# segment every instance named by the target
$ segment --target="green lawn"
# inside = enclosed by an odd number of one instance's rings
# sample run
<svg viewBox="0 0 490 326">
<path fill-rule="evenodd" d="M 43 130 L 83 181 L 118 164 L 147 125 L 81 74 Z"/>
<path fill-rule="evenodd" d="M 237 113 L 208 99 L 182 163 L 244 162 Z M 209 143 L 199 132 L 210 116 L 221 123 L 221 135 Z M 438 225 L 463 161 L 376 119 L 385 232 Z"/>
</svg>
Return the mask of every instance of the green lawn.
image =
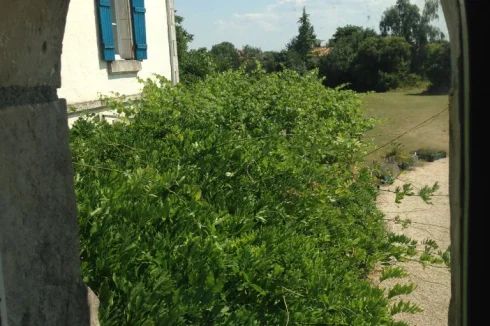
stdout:
<svg viewBox="0 0 490 326">
<path fill-rule="evenodd" d="M 420 95 L 423 89 L 412 89 L 388 92 L 363 95 L 363 99 L 364 103 L 363 107 L 367 116 L 381 119 L 376 125 L 374 129 L 370 131 L 366 134 L 366 140 L 372 140 L 376 146 L 381 146 L 412 128 L 422 122 L 444 110 L 447 110 L 436 118 L 431 120 L 401 137 L 396 142 L 401 143 L 407 151 L 415 150 L 424 147 L 430 147 L 446 151 L 449 149 L 449 128 L 448 95 Z M 390 149 L 392 145 L 389 145 L 384 148 L 366 157 L 368 163 L 378 159 Z"/>
</svg>

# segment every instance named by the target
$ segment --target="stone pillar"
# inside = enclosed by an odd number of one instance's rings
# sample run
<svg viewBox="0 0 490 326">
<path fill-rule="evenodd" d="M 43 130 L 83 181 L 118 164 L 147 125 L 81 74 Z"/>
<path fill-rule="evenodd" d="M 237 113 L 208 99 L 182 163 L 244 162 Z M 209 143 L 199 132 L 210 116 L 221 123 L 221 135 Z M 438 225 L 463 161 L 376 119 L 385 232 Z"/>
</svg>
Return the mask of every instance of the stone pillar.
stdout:
<svg viewBox="0 0 490 326">
<path fill-rule="evenodd" d="M 0 278 L 2 326 L 33 325 L 90 325 L 86 286 L 82 283 L 79 256 L 76 205 L 73 182 L 73 172 L 68 140 L 67 110 L 65 101 L 57 98 L 56 90 L 60 87 L 60 61 L 65 23 L 69 0 L 19 0 L 4 2 L 0 11 L 0 106 L 0 253 L 2 270 Z"/>
</svg>

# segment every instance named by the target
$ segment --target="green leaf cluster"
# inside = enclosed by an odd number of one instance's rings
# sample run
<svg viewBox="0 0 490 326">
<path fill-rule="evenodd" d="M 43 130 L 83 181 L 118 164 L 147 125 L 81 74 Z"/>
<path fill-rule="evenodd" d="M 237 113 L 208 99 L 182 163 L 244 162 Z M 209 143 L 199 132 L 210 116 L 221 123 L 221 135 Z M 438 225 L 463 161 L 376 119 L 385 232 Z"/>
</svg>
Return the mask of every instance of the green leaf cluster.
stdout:
<svg viewBox="0 0 490 326">
<path fill-rule="evenodd" d="M 374 203 L 378 191 L 369 170 L 361 169 L 355 178 L 352 169 L 368 149 L 361 137 L 373 124 L 362 115 L 360 98 L 353 91 L 326 89 L 313 71 L 303 76 L 288 70 L 268 75 L 260 69 L 248 74 L 242 70 L 213 75 L 192 84 L 174 87 L 162 77 L 145 82 L 142 98 L 129 106 L 112 99 L 106 104 L 125 113 L 125 122 L 113 124 L 89 119 L 79 119 L 71 129 L 71 148 L 73 157 L 80 232 L 83 278 L 101 299 L 100 318 L 103 325 L 274 325 L 317 323 L 337 325 L 391 325 L 393 313 L 412 309 L 408 306 L 390 307 L 385 293 L 367 280 L 366 275 L 378 260 L 392 256 L 403 257 L 403 245 L 413 247 L 409 240 L 387 235 L 381 215 Z"/>
</svg>

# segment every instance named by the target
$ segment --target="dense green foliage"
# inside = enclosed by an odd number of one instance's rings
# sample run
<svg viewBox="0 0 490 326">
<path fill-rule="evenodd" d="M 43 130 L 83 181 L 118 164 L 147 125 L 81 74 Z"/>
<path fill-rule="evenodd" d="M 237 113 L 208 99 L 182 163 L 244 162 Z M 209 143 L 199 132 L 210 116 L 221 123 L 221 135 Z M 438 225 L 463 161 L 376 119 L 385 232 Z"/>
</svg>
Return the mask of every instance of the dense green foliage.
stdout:
<svg viewBox="0 0 490 326">
<path fill-rule="evenodd" d="M 389 308 L 387 294 L 366 280 L 366 275 L 378 260 L 403 255 L 404 249 L 391 243 L 405 244 L 413 252 L 413 243 L 399 236 L 388 235 L 374 201 L 377 189 L 368 170 L 363 168 L 355 178 L 352 169 L 366 150 L 361 134 L 373 125 L 362 117 L 360 98 L 353 92 L 325 88 L 314 70 L 302 77 L 293 71 L 286 70 L 280 73 L 231 71 L 212 75 L 189 86 L 172 87 L 165 79 L 146 81 L 141 99 L 128 108 L 119 100 L 108 100 L 108 106 L 126 113 L 127 122 L 111 125 L 104 121 L 79 119 L 71 130 L 71 147 L 73 155 L 80 230 L 83 278 L 101 299 L 100 317 L 104 325 L 297 325 L 303 323 L 333 325 L 392 325 L 392 313 L 417 310 L 407 302 Z M 397 287 L 389 295 L 408 292 Z"/>
<path fill-rule="evenodd" d="M 376 40 L 368 38 L 377 36 L 375 31 L 357 26 L 348 25 L 344 27 L 339 27 L 328 44 L 331 49 L 330 54 L 321 60 L 320 69 L 320 75 L 325 77 L 325 84 L 330 87 L 335 87 L 349 82 L 351 88 L 360 91 L 384 91 L 402 86 L 413 86 L 419 82 L 422 77 L 428 77 L 427 65 L 428 47 L 433 42 L 438 42 L 445 37 L 439 29 L 430 24 L 438 17 L 437 12 L 439 4 L 437 0 L 426 0 L 422 15 L 417 4 L 411 4 L 409 0 L 398 0 L 395 5 L 387 9 L 384 13 L 380 23 L 381 37 Z M 437 60 L 444 60 L 442 55 L 438 59 L 434 57 L 440 52 L 434 52 L 432 61 Z M 443 74 L 440 78 L 445 78 L 448 76 Z M 449 77 L 445 80 L 449 83 Z M 366 41 L 362 48 L 361 44 Z"/>
<path fill-rule="evenodd" d="M 431 83 L 429 91 L 438 93 L 440 92 L 445 93 L 449 91 L 451 78 L 451 65 L 450 46 L 449 42 L 441 42 L 437 43 L 433 43 L 428 45 L 428 53 L 424 68 L 428 79 Z"/>
<path fill-rule="evenodd" d="M 327 44 L 332 47 L 336 47 L 340 46 L 344 43 L 351 45 L 355 49 L 357 49 L 362 41 L 369 37 L 374 37 L 378 35 L 373 29 L 360 27 L 361 26 L 349 25 L 345 25 L 347 26 L 337 28 L 336 32 L 334 34 Z"/>
<path fill-rule="evenodd" d="M 304 7 L 301 16 L 298 21 L 298 35 L 293 38 L 286 46 L 286 52 L 287 54 L 285 67 L 301 74 L 305 74 L 308 71 L 318 68 L 318 62 L 309 55 L 312 49 L 321 45 L 321 41 L 317 37 L 315 33 L 314 28 L 310 20 L 310 15 L 306 13 L 306 8 Z"/>
<path fill-rule="evenodd" d="M 309 15 L 306 11 L 306 8 L 303 8 L 302 16 L 298 20 L 299 27 L 298 28 L 298 35 L 294 37 L 286 47 L 288 51 L 294 51 L 305 60 L 309 52 L 315 47 L 320 46 L 320 41 L 318 40 L 314 30 L 314 28 L 310 21 Z"/>
<path fill-rule="evenodd" d="M 355 86 L 356 77 L 354 69 L 354 63 L 359 47 L 363 41 L 370 37 L 376 37 L 377 35 L 375 31 L 371 29 L 365 29 L 359 26 L 347 25 L 347 26 L 337 28 L 336 32 L 328 42 L 328 46 L 331 47 L 331 51 L 328 56 L 321 58 L 319 70 L 320 76 L 325 77 L 324 82 L 326 86 L 335 87 L 342 84 L 351 83 L 353 88 L 357 88 Z"/>
<path fill-rule="evenodd" d="M 410 45 L 401 37 L 372 37 L 365 40 L 359 47 L 358 52 L 354 61 L 354 67 L 355 75 L 354 79 L 357 90 L 368 91 L 368 90 L 385 91 L 396 88 L 402 85 L 404 81 L 408 78 L 410 66 Z"/>
<path fill-rule="evenodd" d="M 217 66 L 217 71 L 222 72 L 229 70 L 238 69 L 240 65 L 240 58 L 236 48 L 232 43 L 228 42 L 223 42 L 212 46 L 210 53 L 214 60 Z"/>
<path fill-rule="evenodd" d="M 410 0 L 397 0 L 395 5 L 391 6 L 384 12 L 380 22 L 380 30 L 382 35 L 385 36 L 389 35 L 402 37 L 411 44 L 417 43 L 419 34 L 419 26 L 421 18 L 419 7 L 415 4 L 410 3 Z"/>
<path fill-rule="evenodd" d="M 194 35 L 189 33 L 183 26 L 184 18 L 177 15 L 175 16 L 176 26 L 176 33 L 179 68 L 179 73 L 180 81 L 185 84 L 189 84 L 205 78 L 208 75 L 213 73 L 217 70 L 217 66 L 213 58 L 205 47 L 195 50 L 189 50 L 189 44 L 193 41 Z"/>
<path fill-rule="evenodd" d="M 284 70 L 285 64 L 287 61 L 287 52 L 288 51 L 285 50 L 281 51 L 267 51 L 263 53 L 263 55 L 261 63 L 263 67 L 266 71 L 270 73 L 275 72 L 280 72 Z"/>
<path fill-rule="evenodd" d="M 190 34 L 183 26 L 184 18 L 181 16 L 175 15 L 176 30 L 177 48 L 177 53 L 179 61 L 179 64 L 183 64 L 185 66 L 186 62 L 188 49 L 189 45 L 194 39 L 194 35 Z"/>
<path fill-rule="evenodd" d="M 380 29 L 383 36 L 389 35 L 403 37 L 412 47 L 412 59 L 411 72 L 424 75 L 423 65 L 426 59 L 427 51 L 427 46 L 429 42 L 435 42 L 445 39 L 444 34 L 436 27 L 430 23 L 438 18 L 439 0 L 426 0 L 422 13 L 421 15 L 419 7 L 415 4 L 411 4 L 409 0 L 397 0 L 396 4 L 385 11 L 380 22 Z"/>
<path fill-rule="evenodd" d="M 421 45 L 429 42 L 439 41 L 444 36 L 439 29 L 431 24 L 432 21 L 439 18 L 437 11 L 439 7 L 439 0 L 426 0 L 422 14 L 421 15 L 419 7 L 415 4 L 411 4 L 409 0 L 397 0 L 396 4 L 385 11 L 380 22 L 380 29 L 383 36 L 389 35 L 403 37 L 408 42 L 413 45 Z"/>
<path fill-rule="evenodd" d="M 254 47 L 249 45 L 245 45 L 242 49 L 241 51 L 241 55 L 240 59 L 241 65 L 244 65 L 245 69 L 247 72 L 251 72 L 257 69 L 258 67 L 257 62 L 261 63 L 264 59 L 264 54 L 260 48 Z"/>
<path fill-rule="evenodd" d="M 336 33 L 329 43 L 332 48 L 330 54 L 322 59 L 319 72 L 321 76 L 325 77 L 324 84 L 330 87 L 334 87 L 344 84 L 349 84 L 348 87 L 357 91 L 378 91 L 383 92 L 406 84 L 411 81 L 410 68 L 411 57 L 410 44 L 400 37 L 380 37 L 372 30 L 356 26 L 347 26 L 342 28 L 338 28 Z"/>
<path fill-rule="evenodd" d="M 185 56 L 185 61 L 179 64 L 180 66 L 180 79 L 182 83 L 188 84 L 193 83 L 199 80 L 205 79 L 209 75 L 215 72 L 217 68 L 215 61 L 206 48 L 200 48 L 200 49 L 188 51 Z"/>
</svg>

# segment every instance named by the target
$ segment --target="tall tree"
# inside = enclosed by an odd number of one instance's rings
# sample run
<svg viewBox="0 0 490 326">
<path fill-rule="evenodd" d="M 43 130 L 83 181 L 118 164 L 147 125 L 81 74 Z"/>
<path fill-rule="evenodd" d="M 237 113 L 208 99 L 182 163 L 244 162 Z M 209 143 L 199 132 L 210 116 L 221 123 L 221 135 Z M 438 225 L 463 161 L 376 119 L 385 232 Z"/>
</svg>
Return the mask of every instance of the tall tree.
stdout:
<svg viewBox="0 0 490 326">
<path fill-rule="evenodd" d="M 178 54 L 180 77 L 181 83 L 190 84 L 204 78 L 216 70 L 216 65 L 206 48 L 202 48 L 195 50 L 189 50 L 189 44 L 194 40 L 194 35 L 189 33 L 183 26 L 184 18 L 181 16 L 175 15 L 176 27 L 177 51 Z"/>
<path fill-rule="evenodd" d="M 356 51 L 362 41 L 369 37 L 374 37 L 378 36 L 375 30 L 370 28 L 366 28 L 359 26 L 351 25 L 347 25 L 343 27 L 338 27 L 336 31 L 332 37 L 328 42 L 328 47 L 334 47 L 339 46 L 343 44 L 348 44 L 354 48 L 354 52 Z"/>
<path fill-rule="evenodd" d="M 233 44 L 229 42 L 223 42 L 212 46 L 210 53 L 217 65 L 218 71 L 223 72 L 232 69 L 237 69 L 240 65 L 240 56 L 237 50 Z"/>
<path fill-rule="evenodd" d="M 439 40 L 444 37 L 441 31 L 436 27 L 431 25 L 431 22 L 439 18 L 438 13 L 439 4 L 438 0 L 426 0 L 422 15 L 419 8 L 416 4 L 411 4 L 409 0 L 397 0 L 396 4 L 385 11 L 380 22 L 380 28 L 382 36 L 391 35 L 404 37 L 406 41 L 413 45 L 424 45 L 431 41 Z"/>
<path fill-rule="evenodd" d="M 216 64 L 206 48 L 200 48 L 196 50 L 191 50 L 186 53 L 185 68 L 181 73 L 181 81 L 187 84 L 191 84 L 199 80 L 205 79 L 209 75 L 216 71 Z"/>
<path fill-rule="evenodd" d="M 304 6 L 302 15 L 298 21 L 299 26 L 298 31 L 298 35 L 291 40 L 291 42 L 287 45 L 287 49 L 297 52 L 300 56 L 306 60 L 307 56 L 311 49 L 317 46 L 320 46 L 321 42 L 317 37 L 314 31 L 314 28 L 310 21 L 310 15 L 306 13 L 306 9 Z"/>
<path fill-rule="evenodd" d="M 421 18 L 420 11 L 417 5 L 410 3 L 410 0 L 397 0 L 396 4 L 385 11 L 380 22 L 380 30 L 383 37 L 389 35 L 403 37 L 408 42 L 413 45 L 417 42 L 420 32 L 418 31 Z"/>
<path fill-rule="evenodd" d="M 378 37 L 377 33 L 372 29 L 368 28 L 364 28 L 360 26 L 347 25 L 343 27 L 338 27 L 332 38 L 328 41 L 328 45 L 331 49 L 329 54 L 320 60 L 319 69 L 319 75 L 326 78 L 323 83 L 329 87 L 335 87 L 342 84 L 349 83 L 353 83 L 355 79 L 353 68 L 353 63 L 356 57 L 359 47 L 363 41 L 370 37 Z"/>
<path fill-rule="evenodd" d="M 445 38 L 444 34 L 436 27 L 430 23 L 439 18 L 438 16 L 439 0 L 425 0 L 424 8 L 421 14 L 418 6 L 410 3 L 410 0 L 397 0 L 396 4 L 385 11 L 380 22 L 380 29 L 383 36 L 389 35 L 403 37 L 406 41 L 412 45 L 412 64 L 411 71 L 417 73 L 422 73 L 422 69 L 427 53 L 427 43 L 442 40 Z"/>
<path fill-rule="evenodd" d="M 420 44 L 424 45 L 430 42 L 437 42 L 445 40 L 445 36 L 440 29 L 432 25 L 431 26 L 432 21 L 439 19 L 438 11 L 439 7 L 439 0 L 426 0 L 423 12 L 421 18 L 418 31 L 419 32 L 418 39 Z"/>
<path fill-rule="evenodd" d="M 280 51 L 268 51 L 263 53 L 262 64 L 264 69 L 269 73 L 283 71 L 283 70 L 286 65 L 287 61 L 287 57 L 288 51 L 284 50 Z"/>
<path fill-rule="evenodd" d="M 431 83 L 429 90 L 430 92 L 441 93 L 445 93 L 449 91 L 451 79 L 451 55 L 449 42 L 444 41 L 428 44 L 428 55 L 424 65 L 424 69 L 428 79 Z"/>
<path fill-rule="evenodd" d="M 357 52 L 354 62 L 354 72 L 353 77 L 356 90 L 361 91 L 375 90 L 381 92 L 396 88 L 403 84 L 408 77 L 411 57 L 410 44 L 402 37 L 385 37 L 381 38 L 375 37 L 370 37 L 361 43 Z"/>
<path fill-rule="evenodd" d="M 185 66 L 186 55 L 188 50 L 189 44 L 193 41 L 194 35 L 189 33 L 183 26 L 184 17 L 176 15 L 175 17 L 176 25 L 177 52 L 179 61 L 179 67 L 181 71 L 184 65 Z"/>
<path fill-rule="evenodd" d="M 263 60 L 263 53 L 261 49 L 257 47 L 254 47 L 250 45 L 246 45 L 242 48 L 241 52 L 241 56 L 240 58 L 241 64 L 245 64 L 245 69 L 249 72 L 255 70 L 257 67 L 256 61 L 262 62 Z"/>
</svg>

